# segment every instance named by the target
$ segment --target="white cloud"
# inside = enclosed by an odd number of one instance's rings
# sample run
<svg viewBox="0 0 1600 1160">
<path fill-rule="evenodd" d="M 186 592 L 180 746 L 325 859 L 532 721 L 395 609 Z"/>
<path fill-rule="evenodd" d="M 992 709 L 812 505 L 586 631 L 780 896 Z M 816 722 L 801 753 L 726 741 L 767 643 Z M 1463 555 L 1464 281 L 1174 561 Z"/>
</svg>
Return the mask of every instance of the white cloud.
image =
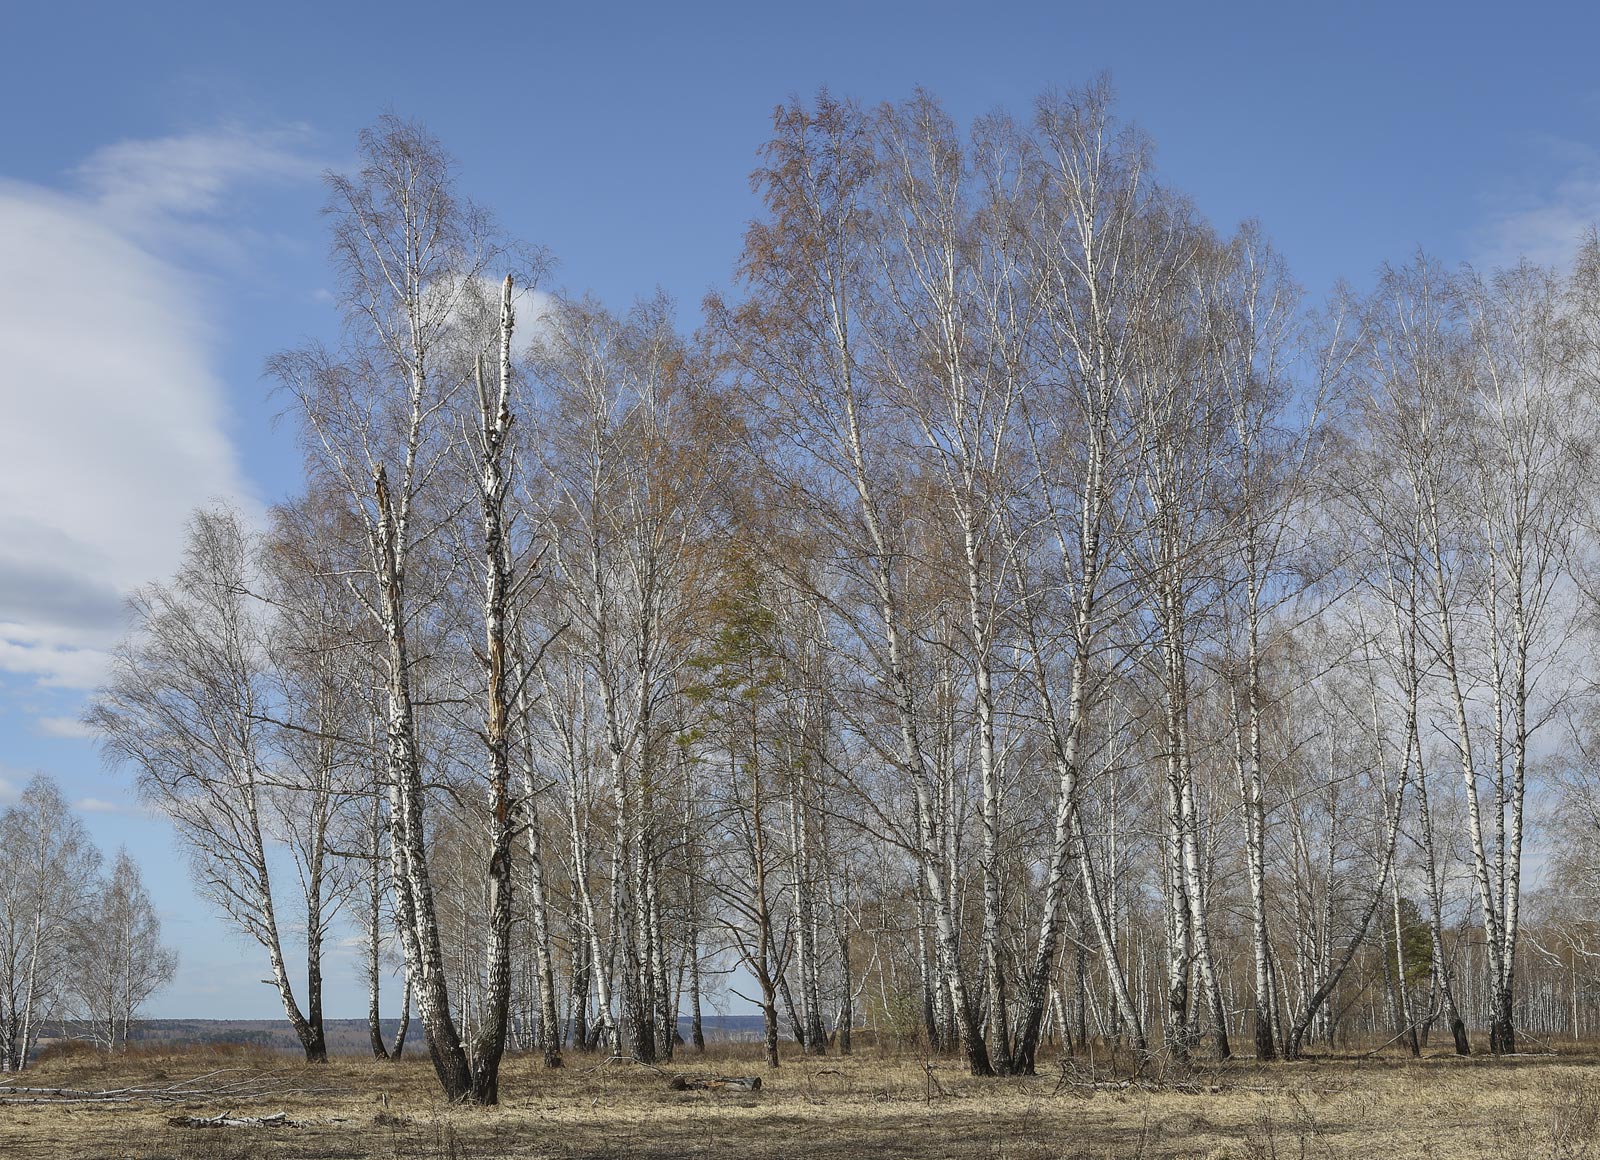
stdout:
<svg viewBox="0 0 1600 1160">
<path fill-rule="evenodd" d="M 4 777 L 0 777 L 0 805 L 5 805 L 16 801 L 20 796 L 21 791 L 18 785 Z"/>
<path fill-rule="evenodd" d="M 31 677 L 43 685 L 90 689 L 103 676 L 106 651 L 122 629 L 122 601 L 132 586 L 170 574 L 179 558 L 187 516 L 196 507 L 221 497 L 249 506 L 249 490 L 226 430 L 228 410 L 214 363 L 203 284 L 171 255 L 210 247 L 215 228 L 203 216 L 221 211 L 240 182 L 309 178 L 315 167 L 292 150 L 297 133 L 249 134 L 233 130 L 187 137 L 125 142 L 99 151 L 79 169 L 84 196 L 0 179 L 0 234 L 7 242 L 0 270 L 0 364 L 6 371 L 0 438 L 0 671 Z"/>
<path fill-rule="evenodd" d="M 519 286 L 514 288 L 513 303 L 516 336 L 524 344 L 537 341 L 549 336 L 551 323 L 550 316 L 558 301 L 554 295 L 544 290 Z"/>
<path fill-rule="evenodd" d="M 84 722 L 73 717 L 46 716 L 37 719 L 36 725 L 40 732 L 52 737 L 76 739 L 92 739 L 99 736 L 96 730 Z"/>
<path fill-rule="evenodd" d="M 92 689 L 103 680 L 108 654 L 101 649 L 70 642 L 74 640 L 101 640 L 110 635 L 91 626 L 43 625 L 36 620 L 31 623 L 0 621 L 0 671 L 35 678 L 38 684 L 48 687 Z M 10 560 L 0 551 L 0 610 L 26 617 L 31 610 L 7 588 L 14 577 L 8 570 Z M 6 521 L 0 516 L 0 530 Z"/>
</svg>

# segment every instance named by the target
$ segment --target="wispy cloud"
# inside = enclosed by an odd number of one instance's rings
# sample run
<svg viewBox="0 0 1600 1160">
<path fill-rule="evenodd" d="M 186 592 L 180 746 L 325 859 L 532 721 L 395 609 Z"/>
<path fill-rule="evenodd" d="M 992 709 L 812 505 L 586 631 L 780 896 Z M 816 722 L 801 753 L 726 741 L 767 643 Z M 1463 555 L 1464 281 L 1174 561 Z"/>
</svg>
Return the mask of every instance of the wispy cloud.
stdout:
<svg viewBox="0 0 1600 1160">
<path fill-rule="evenodd" d="M 13 385 L 0 428 L 0 669 L 52 687 L 91 688 L 103 678 L 106 653 L 123 624 L 123 600 L 133 586 L 170 573 L 178 560 L 187 516 L 196 507 L 219 497 L 249 503 L 250 490 L 227 432 L 229 414 L 221 381 L 194 249 L 212 249 L 235 191 L 256 183 L 311 179 L 318 168 L 303 151 L 303 131 L 226 131 L 121 143 L 99 150 L 76 171 L 83 188 L 73 193 L 0 179 L 0 235 L 8 240 L 0 272 L 0 361 Z"/>
<path fill-rule="evenodd" d="M 256 131 L 232 126 L 207 132 L 155 139 L 124 141 L 99 149 L 77 168 L 77 175 L 104 212 L 121 221 L 216 214 L 229 191 L 241 183 L 268 180 L 302 180 L 314 178 L 320 167 L 304 152 L 309 130 L 301 126 Z"/>
<path fill-rule="evenodd" d="M 36 719 L 36 726 L 40 732 L 53 737 L 79 739 L 91 739 L 100 735 L 90 726 L 75 717 L 47 716 Z"/>
<path fill-rule="evenodd" d="M 1537 161 L 1529 166 L 1528 174 L 1485 199 L 1485 220 L 1473 240 L 1474 262 L 1484 268 L 1512 266 L 1524 258 L 1535 263 L 1563 267 L 1570 264 L 1584 234 L 1600 222 L 1600 151 L 1586 144 L 1557 140 L 1544 140 L 1536 145 Z"/>
<path fill-rule="evenodd" d="M 86 796 L 75 801 L 72 808 L 85 813 L 145 818 L 152 816 L 146 808 L 134 803 L 112 801 L 91 796 Z"/>
</svg>

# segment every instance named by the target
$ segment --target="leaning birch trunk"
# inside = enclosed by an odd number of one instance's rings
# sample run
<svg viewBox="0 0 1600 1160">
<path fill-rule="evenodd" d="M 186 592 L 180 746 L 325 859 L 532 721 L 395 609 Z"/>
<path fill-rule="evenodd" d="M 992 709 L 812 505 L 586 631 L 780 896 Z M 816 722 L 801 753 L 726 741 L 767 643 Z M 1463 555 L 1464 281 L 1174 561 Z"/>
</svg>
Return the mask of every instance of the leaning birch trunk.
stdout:
<svg viewBox="0 0 1600 1160">
<path fill-rule="evenodd" d="M 806 275 L 819 278 L 821 323 L 834 390 L 842 469 L 857 501 L 870 565 L 876 608 L 887 663 L 884 675 L 894 705 L 900 743 L 899 761 L 912 786 L 917 814 L 920 872 L 934 915 L 940 988 L 953 1007 L 970 1070 L 976 1075 L 992 1075 L 987 1049 L 968 994 L 949 888 L 942 869 L 943 855 L 933 842 L 937 834 L 928 782 L 928 762 L 918 735 L 918 708 L 892 569 L 897 554 L 881 515 L 863 429 L 862 403 L 856 378 L 858 357 L 852 328 L 856 304 L 851 295 L 856 289 L 851 247 L 863 240 L 840 222 L 837 235 L 824 230 L 818 253 L 819 269 Z M 861 175 L 852 173 L 840 188 L 807 187 L 803 194 L 824 217 L 836 210 L 851 213 L 845 200 L 855 195 L 848 183 Z M 842 126 L 829 125 L 825 132 L 837 132 Z"/>
<path fill-rule="evenodd" d="M 1069 871 L 1078 831 L 1078 754 L 1087 707 L 1088 661 L 1088 634 L 1098 569 L 1083 579 L 1076 616 L 1078 645 L 1074 654 L 1065 720 L 1056 710 L 1030 601 L 1023 600 L 1022 615 L 1038 690 L 1050 734 L 1056 801 L 1053 836 L 1041 914 L 1041 925 L 1021 1015 L 1014 1065 L 1019 1074 L 1032 1074 L 1062 922 L 1062 906 L 1071 882 Z M 1119 1013 L 1131 1029 L 1135 1051 L 1142 1056 L 1147 1047 L 1143 1025 L 1130 994 L 1087 847 L 1077 854 L 1091 916 Z M 1084 537 L 1089 551 L 1098 559 L 1098 531 Z"/>
<path fill-rule="evenodd" d="M 1383 902 L 1389 877 L 1393 871 L 1406 787 L 1410 778 L 1412 754 L 1409 746 L 1401 765 L 1391 807 L 1386 805 L 1386 832 L 1374 888 L 1355 932 L 1336 961 L 1332 960 L 1332 946 L 1328 946 L 1328 967 L 1322 979 L 1308 995 L 1303 1006 L 1285 1032 L 1283 1051 L 1284 1058 L 1291 1061 L 1300 1059 L 1307 1032 L 1319 1015 L 1324 1013 L 1325 1004 L 1365 940 L 1374 918 Z"/>
<path fill-rule="evenodd" d="M 1145 313 L 1160 284 L 1148 277 L 1138 256 L 1149 184 L 1144 179 L 1147 158 L 1142 143 L 1119 138 L 1110 110 L 1108 91 L 1099 86 L 1040 103 L 1037 118 L 1045 211 L 1037 233 L 1030 233 L 1032 273 L 1037 280 L 1048 356 L 1077 383 L 1062 399 L 1061 415 L 1079 412 L 1078 428 L 1086 433 L 1087 459 L 1061 507 L 1047 482 L 1060 474 L 1054 446 L 1075 447 L 1080 439 L 1048 408 L 1038 416 L 1045 445 L 1032 437 L 1033 473 L 1046 505 L 1051 533 L 1063 561 L 1077 560 L 1074 675 L 1066 720 L 1047 707 L 1057 774 L 1057 821 L 1052 855 L 1061 867 L 1074 841 L 1079 844 L 1079 870 L 1108 982 L 1118 1011 L 1141 1058 L 1146 1050 L 1145 1024 L 1117 950 L 1115 887 L 1100 888 L 1074 793 L 1066 792 L 1080 774 L 1078 747 L 1087 712 L 1087 654 L 1103 619 L 1098 600 L 1109 532 L 1108 503 L 1126 481 L 1118 473 L 1129 466 L 1114 454 L 1114 418 L 1128 372 L 1133 321 Z M 1046 979 L 1058 928 L 1053 926 L 1049 947 L 1042 937 L 1034 968 L 1025 1027 L 1042 1019 Z M 1047 906 L 1043 922 L 1057 923 Z M 1049 689 L 1040 667 L 1040 689 Z"/>
<path fill-rule="evenodd" d="M 403 980 L 400 1004 L 401 1010 L 394 1045 L 389 1054 L 389 1058 L 396 1061 L 402 1059 L 410 1023 L 412 987 L 409 974 L 407 971 Z"/>
<path fill-rule="evenodd" d="M 391 797 L 391 859 L 408 971 L 433 1064 L 448 1101 L 461 1102 L 473 1094 L 472 1072 L 451 1011 L 438 922 L 426 853 L 425 790 L 421 774 L 411 683 L 411 658 L 406 632 L 405 573 L 400 552 L 399 523 L 383 466 L 374 472 L 374 494 L 379 515 L 374 544 L 381 599 L 381 619 L 387 654 L 387 755 Z"/>
<path fill-rule="evenodd" d="M 1392 872 L 1389 876 L 1392 934 L 1394 941 L 1394 956 L 1385 955 L 1385 973 L 1393 972 L 1393 990 L 1390 996 L 1393 1024 L 1396 1037 L 1405 1039 L 1412 1055 L 1420 1057 L 1420 1046 L 1406 974 L 1407 966 L 1405 951 L 1399 872 Z M 1413 747 L 1420 748 L 1416 739 L 1417 718 L 1408 710 L 1404 743 L 1407 748 L 1407 764 Z M 1382 737 L 1382 723 L 1379 697 L 1375 687 L 1372 694 L 1372 728 L 1374 737 Z M 1403 803 L 1397 800 L 1394 807 L 1399 810 Z M 1398 817 L 1393 822 L 1398 826 Z M 1392 821 L 1386 816 L 1386 823 Z"/>
<path fill-rule="evenodd" d="M 417 520 L 419 505 L 439 499 L 438 512 L 459 510 L 456 498 L 438 493 L 451 474 L 444 463 L 453 444 L 443 425 L 470 368 L 454 357 L 463 301 L 498 248 L 486 232 L 485 219 L 454 194 L 451 164 L 437 141 L 417 126 L 390 115 L 360 136 L 360 171 L 352 175 L 329 174 L 333 253 L 347 325 L 339 353 L 316 347 L 277 356 L 272 368 L 295 393 L 303 407 L 307 448 L 325 479 L 342 481 L 365 534 L 370 588 L 355 593 L 373 620 L 384 681 L 386 778 L 390 799 L 390 866 L 397 925 L 419 1016 L 441 1086 L 452 1103 L 473 1098 L 472 1069 L 452 1012 L 440 921 L 428 863 L 428 794 L 417 709 L 419 661 L 410 635 L 426 607 L 429 590 L 414 584 L 410 574 L 441 525 Z"/>
<path fill-rule="evenodd" d="M 934 914 L 938 966 L 943 987 L 950 1000 L 971 1072 L 975 1075 L 992 1075 L 993 1071 L 966 985 L 949 886 L 943 873 L 943 855 L 935 843 L 939 831 L 928 783 L 928 762 L 919 738 L 917 697 L 910 678 L 894 584 L 888 562 L 893 554 L 876 508 L 853 390 L 847 385 L 845 403 L 852 476 L 875 557 L 873 579 L 888 662 L 889 685 L 893 695 L 901 749 L 900 758 L 912 783 L 917 819 L 921 873 Z"/>
<path fill-rule="evenodd" d="M 1011 449 L 1010 419 L 1021 395 L 1015 305 L 996 307 L 995 300 L 1014 301 L 1019 290 L 1008 261 L 985 266 L 974 247 L 969 214 L 1011 208 L 1000 193 L 998 206 L 971 206 L 964 184 L 971 169 L 930 159 L 959 156 L 963 148 L 949 122 L 922 96 L 909 103 L 904 115 L 883 119 L 882 165 L 893 177 L 891 187 L 877 190 L 884 228 L 874 239 L 874 253 L 885 274 L 903 267 L 913 275 L 883 280 L 915 354 L 879 364 L 900 392 L 895 406 L 908 412 L 921 431 L 943 494 L 938 504 L 960 545 L 969 638 L 961 643 L 973 677 L 980 790 L 981 979 L 988 1024 L 988 1061 L 1000 1075 L 1013 1072 L 1003 921 L 1001 826 L 1004 820 L 1005 772 L 996 738 L 995 650 L 1006 563 L 991 535 L 1007 506 L 1008 473 L 995 467 Z M 1001 365 L 985 364 L 978 350 L 987 349 Z M 984 329 L 988 342 L 969 342 L 969 334 Z"/>
</svg>

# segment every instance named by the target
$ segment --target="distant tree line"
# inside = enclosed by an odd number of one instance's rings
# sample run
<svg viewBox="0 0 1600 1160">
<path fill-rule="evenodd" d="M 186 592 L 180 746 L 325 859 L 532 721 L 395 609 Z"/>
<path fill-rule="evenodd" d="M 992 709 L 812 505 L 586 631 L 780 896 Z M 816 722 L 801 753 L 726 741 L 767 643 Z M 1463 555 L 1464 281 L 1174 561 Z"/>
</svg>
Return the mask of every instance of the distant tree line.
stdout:
<svg viewBox="0 0 1600 1160">
<path fill-rule="evenodd" d="M 0 812 L 0 1072 L 22 1071 L 46 1026 L 72 1021 L 81 1032 L 109 1051 L 126 1047 L 132 1022 L 145 1001 L 172 981 L 178 960 L 161 939 L 159 918 L 142 883 L 139 869 L 125 849 L 119 850 L 108 875 L 102 871 L 103 857 L 51 778 L 39 774 L 28 783 L 14 804 Z"/>
<path fill-rule="evenodd" d="M 675 1054 L 680 1016 L 699 1048 L 701 1000 L 720 978 L 764 1013 L 769 1064 L 786 1034 L 811 1052 L 848 1051 L 859 1028 L 960 1055 L 975 1075 L 1032 1073 L 1042 1047 L 1101 1038 L 1182 1061 L 1201 1048 L 1290 1059 L 1352 1027 L 1419 1048 L 1432 1032 L 1513 1052 L 1520 1023 L 1594 1025 L 1596 838 L 1594 431 L 1600 378 L 1600 242 L 1576 239 L 1572 268 L 1446 269 L 1422 255 L 1311 305 L 1257 224 L 1223 234 L 1155 174 L 1149 143 L 1097 85 L 958 127 L 930 94 L 871 110 L 827 96 L 780 107 L 753 181 L 761 200 L 727 297 L 712 295 L 692 336 L 658 296 L 618 314 L 590 298 L 533 293 L 548 264 L 461 195 L 444 149 L 418 125 L 387 117 L 362 135 L 360 171 L 327 179 L 341 336 L 270 360 L 305 453 L 306 487 L 257 530 L 226 509 L 197 513 L 183 570 L 135 598 L 133 627 L 90 719 L 189 845 L 201 890 L 262 948 L 309 1059 L 322 1058 L 322 950 L 341 917 L 363 931 L 375 1055 L 399 1054 L 378 1023 L 390 957 L 449 1099 L 494 1103 L 503 1051 L 613 1050 L 651 1063 Z M 1523 890 L 1536 801 L 1561 841 L 1539 848 L 1556 891 Z"/>
</svg>

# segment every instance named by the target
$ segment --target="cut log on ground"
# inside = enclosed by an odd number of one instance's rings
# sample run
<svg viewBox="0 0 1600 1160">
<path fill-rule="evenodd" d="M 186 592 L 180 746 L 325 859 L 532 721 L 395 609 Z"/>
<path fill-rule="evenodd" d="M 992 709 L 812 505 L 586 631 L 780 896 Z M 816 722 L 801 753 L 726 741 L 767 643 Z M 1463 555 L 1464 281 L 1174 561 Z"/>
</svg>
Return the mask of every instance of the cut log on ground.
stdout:
<svg viewBox="0 0 1600 1160">
<path fill-rule="evenodd" d="M 690 1077 L 682 1075 L 674 1075 L 669 1082 L 669 1087 L 674 1091 L 694 1090 L 759 1092 L 763 1086 L 760 1076 L 724 1076 Z"/>
</svg>

